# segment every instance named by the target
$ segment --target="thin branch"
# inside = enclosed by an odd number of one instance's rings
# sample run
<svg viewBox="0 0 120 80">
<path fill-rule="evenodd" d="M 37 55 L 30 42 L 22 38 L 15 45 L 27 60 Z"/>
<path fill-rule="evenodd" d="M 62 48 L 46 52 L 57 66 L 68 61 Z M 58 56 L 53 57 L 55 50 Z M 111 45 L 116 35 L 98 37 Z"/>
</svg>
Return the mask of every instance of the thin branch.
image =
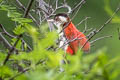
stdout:
<svg viewBox="0 0 120 80">
<path fill-rule="evenodd" d="M 30 0 L 28 4 L 26 9 L 25 10 L 24 14 L 24 18 L 26 18 L 32 6 L 32 4 L 34 0 Z"/>
<path fill-rule="evenodd" d="M 2 24 L 0 27 L 4 33 L 5 34 L 11 38 L 16 38 L 16 36 L 14 36 L 7 32 L 3 26 Z"/>
<path fill-rule="evenodd" d="M 118 38 L 120 41 L 120 29 L 118 27 L 117 31 L 118 29 Z"/>
<path fill-rule="evenodd" d="M 12 47 L 9 51 L 3 63 L 3 65 L 5 65 L 9 59 L 13 51 L 14 51 L 17 44 L 22 36 L 23 35 L 19 35 L 16 41 Z"/>
<path fill-rule="evenodd" d="M 43 8 L 39 7 L 40 8 L 36 8 L 42 11 L 44 13 L 48 15 L 49 15 L 48 11 L 44 10 Z M 48 18 L 47 16 L 46 20 Z M 40 5 L 40 4 L 39 3 L 39 5 Z"/>
<path fill-rule="evenodd" d="M 87 19 L 91 18 L 89 17 L 87 17 L 80 22 L 80 23 L 85 22 L 85 25 L 83 33 L 85 33 L 90 30 L 92 29 L 87 29 Z M 79 24 L 78 23 L 78 25 L 79 25 Z"/>
<path fill-rule="evenodd" d="M 82 20 L 75 26 L 78 26 L 84 22 L 88 19 L 92 17 L 84 17 L 86 18 Z"/>
<path fill-rule="evenodd" d="M 20 7 L 21 8 L 25 11 L 26 10 L 23 4 L 18 0 L 16 0 L 17 3 Z"/>
<path fill-rule="evenodd" d="M 73 13 L 77 8 L 78 8 L 83 5 L 86 1 L 85 0 L 81 0 L 72 10 Z"/>
<path fill-rule="evenodd" d="M 99 40 L 106 38 L 111 38 L 113 36 L 111 35 L 107 36 L 100 37 L 90 42 L 90 44 L 92 44 Z"/>
<path fill-rule="evenodd" d="M 71 19 L 72 21 L 78 13 L 83 4 L 87 1 L 83 0 L 81 0 L 77 6 L 73 8 L 71 12 L 74 12 L 77 8 L 77 10 L 74 15 Z"/>
<path fill-rule="evenodd" d="M 85 31 L 87 32 L 93 30 L 93 28 L 90 28 Z M 85 33 L 85 32 L 84 31 L 84 33 Z"/>
<path fill-rule="evenodd" d="M 6 40 L 4 36 L 0 33 L 0 41 L 3 41 L 3 43 L 7 49 L 8 47 L 9 51 L 12 47 L 12 45 Z"/>
<path fill-rule="evenodd" d="M 87 29 L 87 20 L 85 20 L 85 25 L 83 33 L 86 33 Z"/>
<path fill-rule="evenodd" d="M 39 9 L 38 11 L 36 7 L 36 11 L 38 15 L 39 19 L 39 25 L 41 23 L 42 19 L 41 11 Z M 41 5 L 39 4 L 38 4 L 39 7 Z M 36 6 L 37 7 L 37 3 Z"/>
<path fill-rule="evenodd" d="M 72 11 L 71 7 L 67 4 L 66 0 L 64 0 L 64 1 L 61 7 L 63 6 L 63 7 L 68 9 L 67 14 L 70 14 Z M 57 9 L 57 8 L 56 7 L 56 9 Z"/>
<path fill-rule="evenodd" d="M 12 45 L 6 40 L 4 36 L 0 33 L 0 40 L 3 41 L 4 44 L 7 49 L 8 47 L 9 51 L 12 47 Z M 2 24 L 0 24 L 0 27 L 2 27 Z"/>
<path fill-rule="evenodd" d="M 58 0 L 56 0 L 56 10 L 58 7 Z"/>
</svg>

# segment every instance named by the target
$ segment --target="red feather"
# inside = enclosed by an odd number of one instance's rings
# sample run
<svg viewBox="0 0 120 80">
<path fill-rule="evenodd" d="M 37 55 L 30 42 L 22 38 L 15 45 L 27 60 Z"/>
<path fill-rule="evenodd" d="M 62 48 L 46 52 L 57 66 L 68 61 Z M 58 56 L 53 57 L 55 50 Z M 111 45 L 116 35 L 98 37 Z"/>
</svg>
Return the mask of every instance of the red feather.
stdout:
<svg viewBox="0 0 120 80">
<path fill-rule="evenodd" d="M 85 35 L 81 32 L 79 32 L 79 31 L 71 21 L 70 23 L 64 30 L 65 35 L 68 40 L 72 40 L 76 38 L 80 39 L 79 40 L 75 40 L 69 43 L 69 44 L 67 48 L 66 52 L 72 54 L 72 55 L 76 53 L 79 47 L 80 49 L 85 43 L 87 44 L 81 49 L 85 52 L 88 52 L 90 49 L 90 43 L 89 42 L 86 43 L 86 42 L 87 40 Z"/>
</svg>

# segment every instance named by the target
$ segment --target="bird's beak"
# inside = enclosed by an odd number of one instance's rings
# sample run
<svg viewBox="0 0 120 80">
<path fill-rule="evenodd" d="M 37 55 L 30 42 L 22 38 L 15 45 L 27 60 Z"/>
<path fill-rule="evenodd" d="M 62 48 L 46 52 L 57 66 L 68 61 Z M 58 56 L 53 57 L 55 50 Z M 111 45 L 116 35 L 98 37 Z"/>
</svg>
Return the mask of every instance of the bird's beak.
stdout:
<svg viewBox="0 0 120 80">
<path fill-rule="evenodd" d="M 54 22 L 54 19 L 47 19 L 48 22 Z"/>
</svg>

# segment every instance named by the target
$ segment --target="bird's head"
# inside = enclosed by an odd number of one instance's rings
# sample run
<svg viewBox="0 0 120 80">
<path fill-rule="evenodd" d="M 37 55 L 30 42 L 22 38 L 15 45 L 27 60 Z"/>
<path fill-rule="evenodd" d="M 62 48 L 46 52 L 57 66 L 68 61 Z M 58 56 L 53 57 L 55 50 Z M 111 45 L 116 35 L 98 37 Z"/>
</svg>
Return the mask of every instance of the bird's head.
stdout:
<svg viewBox="0 0 120 80">
<path fill-rule="evenodd" d="M 58 29 L 62 29 L 66 23 L 68 23 L 70 20 L 69 16 L 67 14 L 63 13 L 59 13 L 55 15 L 54 18 L 55 19 L 50 19 L 47 21 L 53 22 L 56 26 Z"/>
<path fill-rule="evenodd" d="M 68 23 L 70 19 L 69 18 L 67 14 L 63 13 L 58 13 L 60 14 L 56 14 L 54 18 L 54 24 L 57 26 L 63 27 L 64 25 L 64 24 Z"/>
</svg>

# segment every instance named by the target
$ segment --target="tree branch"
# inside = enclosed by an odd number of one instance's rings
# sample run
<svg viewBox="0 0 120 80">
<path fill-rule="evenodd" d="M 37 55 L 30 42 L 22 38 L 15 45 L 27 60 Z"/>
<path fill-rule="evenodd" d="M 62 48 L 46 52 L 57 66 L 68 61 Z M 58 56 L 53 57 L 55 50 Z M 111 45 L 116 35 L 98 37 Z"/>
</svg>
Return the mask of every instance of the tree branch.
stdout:
<svg viewBox="0 0 120 80">
<path fill-rule="evenodd" d="M 29 12 L 31 7 L 32 7 L 32 4 L 34 0 L 30 0 L 28 4 L 26 9 L 25 10 L 24 14 L 24 18 L 26 18 Z"/>
<path fill-rule="evenodd" d="M 10 50 L 12 46 L 5 38 L 0 32 L 0 41 L 3 41 L 3 45 L 4 44 L 6 48 Z"/>
<path fill-rule="evenodd" d="M 5 65 L 9 59 L 12 53 L 15 49 L 16 46 L 18 42 L 22 36 L 23 35 L 19 35 L 16 41 L 12 47 L 9 51 L 3 63 L 3 65 Z"/>
</svg>

